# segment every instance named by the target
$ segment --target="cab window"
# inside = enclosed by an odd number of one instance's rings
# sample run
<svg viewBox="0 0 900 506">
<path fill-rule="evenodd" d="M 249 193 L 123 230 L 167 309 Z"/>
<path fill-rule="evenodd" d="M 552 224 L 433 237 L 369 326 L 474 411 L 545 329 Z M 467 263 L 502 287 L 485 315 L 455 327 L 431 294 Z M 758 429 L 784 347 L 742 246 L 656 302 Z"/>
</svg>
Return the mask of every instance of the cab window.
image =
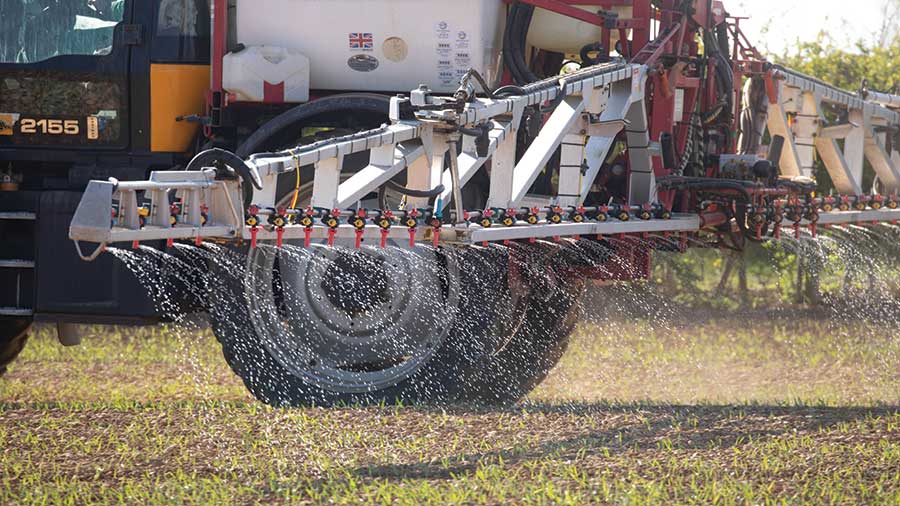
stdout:
<svg viewBox="0 0 900 506">
<path fill-rule="evenodd" d="M 32 63 L 63 55 L 105 55 L 112 51 L 114 39 L 114 27 L 123 20 L 125 0 L 0 0 L 0 63 Z"/>
<path fill-rule="evenodd" d="M 157 62 L 204 63 L 209 62 L 210 40 L 210 8 L 207 0 L 161 0 L 158 5 L 154 33 L 156 38 L 153 45 L 152 61 Z"/>
</svg>

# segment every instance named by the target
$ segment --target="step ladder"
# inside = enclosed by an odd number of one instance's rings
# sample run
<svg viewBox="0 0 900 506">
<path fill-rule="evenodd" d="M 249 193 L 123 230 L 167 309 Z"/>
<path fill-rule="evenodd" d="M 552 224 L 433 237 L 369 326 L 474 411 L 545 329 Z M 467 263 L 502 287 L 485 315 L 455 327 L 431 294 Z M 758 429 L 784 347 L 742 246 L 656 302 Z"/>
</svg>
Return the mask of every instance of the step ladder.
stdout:
<svg viewBox="0 0 900 506">
<path fill-rule="evenodd" d="M 658 37 L 647 44 L 630 60 L 632 63 L 652 66 L 663 53 L 670 42 L 680 31 L 684 22 L 683 21 L 676 23 Z"/>
<path fill-rule="evenodd" d="M 11 286 L 3 287 L 4 290 L 13 290 L 15 295 L 8 300 L 4 300 L 5 304 L 14 303 L 11 305 L 0 305 L 0 317 L 31 317 L 34 313 L 31 303 L 31 297 L 25 296 L 25 287 L 34 286 L 34 274 L 35 264 L 34 260 L 14 258 L 0 258 L 0 270 L 4 271 L 2 274 L 4 279 L 14 280 Z M 9 222 L 13 221 L 26 222 L 31 222 L 33 227 L 36 222 L 36 213 L 24 211 L 0 211 L 0 222 Z M 32 237 L 36 237 L 33 232 Z"/>
</svg>

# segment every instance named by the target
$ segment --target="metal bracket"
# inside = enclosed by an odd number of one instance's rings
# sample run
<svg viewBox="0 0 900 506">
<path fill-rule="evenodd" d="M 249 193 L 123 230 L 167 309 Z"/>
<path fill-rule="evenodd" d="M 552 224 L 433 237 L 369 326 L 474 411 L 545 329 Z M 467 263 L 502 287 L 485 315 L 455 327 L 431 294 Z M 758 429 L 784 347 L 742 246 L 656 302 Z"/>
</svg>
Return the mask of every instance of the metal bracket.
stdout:
<svg viewBox="0 0 900 506">
<path fill-rule="evenodd" d="M 137 46 L 143 44 L 143 25 L 137 24 L 124 24 L 122 27 L 122 44 L 130 46 Z"/>
<path fill-rule="evenodd" d="M 82 251 L 80 244 L 78 240 L 73 240 L 78 255 L 83 261 L 90 262 L 96 259 L 105 249 L 107 245 L 107 242 L 100 243 L 90 255 L 85 255 Z"/>
</svg>

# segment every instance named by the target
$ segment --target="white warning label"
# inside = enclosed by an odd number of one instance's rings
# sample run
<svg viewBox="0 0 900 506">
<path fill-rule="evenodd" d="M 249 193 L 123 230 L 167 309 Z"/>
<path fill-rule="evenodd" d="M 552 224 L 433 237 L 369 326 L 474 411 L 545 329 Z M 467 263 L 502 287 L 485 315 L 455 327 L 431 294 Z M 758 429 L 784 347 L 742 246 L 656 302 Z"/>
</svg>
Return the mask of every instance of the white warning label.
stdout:
<svg viewBox="0 0 900 506">
<path fill-rule="evenodd" d="M 632 94 L 638 95 L 642 93 L 643 89 L 643 83 L 642 81 L 643 77 L 640 68 L 634 68 L 632 76 Z"/>
<path fill-rule="evenodd" d="M 456 28 L 446 21 L 439 21 L 435 26 L 435 54 L 437 85 L 446 88 L 455 86 L 463 75 L 472 67 L 471 38 L 469 32 Z"/>
<path fill-rule="evenodd" d="M 440 40 L 449 40 L 451 32 L 449 28 L 449 24 L 445 21 L 441 21 L 436 24 L 435 30 L 436 38 Z"/>
</svg>

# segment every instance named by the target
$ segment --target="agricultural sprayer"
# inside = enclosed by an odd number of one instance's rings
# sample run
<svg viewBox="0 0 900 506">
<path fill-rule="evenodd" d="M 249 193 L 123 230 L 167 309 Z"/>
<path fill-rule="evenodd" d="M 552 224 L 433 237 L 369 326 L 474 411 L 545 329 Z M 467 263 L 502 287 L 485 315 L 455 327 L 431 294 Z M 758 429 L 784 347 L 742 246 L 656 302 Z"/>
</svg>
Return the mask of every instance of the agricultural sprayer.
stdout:
<svg viewBox="0 0 900 506">
<path fill-rule="evenodd" d="M 829 227 L 900 220 L 900 97 L 865 88 L 852 93 L 764 60 L 718 0 L 564 0 L 358 1 L 215 0 L 208 20 L 204 1 L 162 1 L 146 18 L 161 43 L 140 38 L 139 7 L 125 3 L 133 24 L 114 28 L 135 47 L 150 44 L 150 149 L 190 154 L 182 160 L 129 162 L 132 170 L 88 182 L 67 231 L 83 260 L 104 259 L 107 247 L 138 248 L 145 243 L 180 255 L 194 247 L 209 259 L 203 307 L 233 369 L 257 397 L 279 405 L 381 400 L 515 400 L 537 385 L 564 352 L 585 280 L 626 281 L 648 278 L 653 250 L 680 251 L 693 246 L 742 249 L 746 242 L 816 234 Z M 171 29 L 210 53 L 208 74 L 153 58 L 154 47 L 167 48 L 162 30 Z M 89 139 L 107 139 L 115 118 L 100 108 L 59 127 Z M 10 139 L 42 139 L 51 121 L 16 113 Z M 818 195 L 813 174 L 817 156 L 824 163 L 836 192 Z M 865 160 L 877 175 L 871 188 L 863 188 Z M 186 96 L 205 98 L 199 111 Z M 132 99 L 130 119 L 143 117 Z"/>
</svg>

